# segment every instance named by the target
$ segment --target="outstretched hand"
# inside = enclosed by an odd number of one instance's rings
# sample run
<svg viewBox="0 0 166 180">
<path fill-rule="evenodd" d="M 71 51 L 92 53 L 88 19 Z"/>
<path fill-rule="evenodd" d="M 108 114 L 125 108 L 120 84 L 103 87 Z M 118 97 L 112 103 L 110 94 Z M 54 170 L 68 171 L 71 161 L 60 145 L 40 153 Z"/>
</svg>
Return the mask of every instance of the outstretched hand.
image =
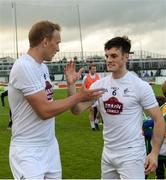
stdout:
<svg viewBox="0 0 166 180">
<path fill-rule="evenodd" d="M 64 69 L 64 73 L 66 78 L 67 83 L 70 85 L 75 83 L 80 77 L 84 69 L 82 68 L 77 72 L 76 73 L 75 64 L 77 64 L 73 61 L 70 61 L 66 66 Z"/>
</svg>

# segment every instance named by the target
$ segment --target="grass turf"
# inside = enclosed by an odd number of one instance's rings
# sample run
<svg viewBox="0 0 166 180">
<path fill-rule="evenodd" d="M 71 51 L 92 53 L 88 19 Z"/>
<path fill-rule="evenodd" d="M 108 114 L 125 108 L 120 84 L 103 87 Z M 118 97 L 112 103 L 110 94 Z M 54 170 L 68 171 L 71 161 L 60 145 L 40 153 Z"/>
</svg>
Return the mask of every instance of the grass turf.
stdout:
<svg viewBox="0 0 166 180">
<path fill-rule="evenodd" d="M 68 111 L 56 117 L 56 135 L 59 143 L 61 156 L 63 175 L 64 179 L 100 179 L 100 162 L 103 144 L 102 133 L 102 126 L 100 126 L 100 131 L 91 131 L 88 118 L 88 111 L 84 112 L 81 116 L 75 116 L 70 113 L 70 111 Z M 11 134 L 11 130 L 7 129 L 8 121 L 9 117 L 8 113 L 9 109 L 7 98 L 6 97 L 6 102 L 5 107 L 0 106 L 0 179 L 6 179 L 13 178 L 10 169 L 8 159 L 8 154 Z M 66 90 L 56 90 L 54 95 L 55 99 L 59 99 L 63 98 L 67 96 Z M 156 95 L 162 95 L 161 87 L 156 85 L 153 88 Z M 150 174 L 148 178 L 155 178 L 154 174 Z"/>
</svg>

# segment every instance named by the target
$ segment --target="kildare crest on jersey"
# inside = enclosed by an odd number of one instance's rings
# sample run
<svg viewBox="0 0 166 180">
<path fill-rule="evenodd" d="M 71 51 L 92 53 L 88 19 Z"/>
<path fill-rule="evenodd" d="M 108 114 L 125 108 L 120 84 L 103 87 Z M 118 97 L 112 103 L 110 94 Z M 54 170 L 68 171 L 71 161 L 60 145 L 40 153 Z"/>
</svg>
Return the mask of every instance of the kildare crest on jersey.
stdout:
<svg viewBox="0 0 166 180">
<path fill-rule="evenodd" d="M 112 115 L 116 115 L 120 114 L 123 110 L 123 104 L 120 102 L 119 101 L 116 97 L 112 97 L 110 98 L 106 101 L 104 101 L 104 107 L 107 113 Z"/>
</svg>

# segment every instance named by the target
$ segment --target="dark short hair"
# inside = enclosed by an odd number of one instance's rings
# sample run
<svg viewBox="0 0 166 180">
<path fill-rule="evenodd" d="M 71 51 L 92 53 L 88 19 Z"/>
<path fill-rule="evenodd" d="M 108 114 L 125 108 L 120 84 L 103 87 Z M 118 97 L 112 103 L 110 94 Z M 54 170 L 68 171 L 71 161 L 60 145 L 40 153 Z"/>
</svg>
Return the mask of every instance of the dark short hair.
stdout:
<svg viewBox="0 0 166 180">
<path fill-rule="evenodd" d="M 45 21 L 40 21 L 33 25 L 29 33 L 29 39 L 30 47 L 34 47 L 41 43 L 44 38 L 48 38 L 51 39 L 52 37 L 52 33 L 53 35 L 54 30 L 60 31 L 61 29 L 61 27 L 57 24 L 51 23 L 53 22 Z"/>
<path fill-rule="evenodd" d="M 123 53 L 129 53 L 131 48 L 131 41 L 127 38 L 129 37 L 124 36 L 122 37 L 116 37 L 111 39 L 105 43 L 104 48 L 106 50 L 108 50 L 114 47 L 115 47 L 122 50 Z"/>
<path fill-rule="evenodd" d="M 89 70 L 93 69 L 92 68 L 92 67 L 96 67 L 96 65 L 92 63 L 89 65 Z"/>
</svg>

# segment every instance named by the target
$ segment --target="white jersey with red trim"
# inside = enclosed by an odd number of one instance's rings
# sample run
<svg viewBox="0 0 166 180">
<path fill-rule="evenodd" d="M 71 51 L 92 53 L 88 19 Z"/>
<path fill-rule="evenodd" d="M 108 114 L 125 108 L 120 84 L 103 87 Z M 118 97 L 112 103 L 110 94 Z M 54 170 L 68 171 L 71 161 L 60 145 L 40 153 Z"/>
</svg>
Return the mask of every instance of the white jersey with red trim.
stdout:
<svg viewBox="0 0 166 180">
<path fill-rule="evenodd" d="M 95 104 L 100 112 L 102 116 L 104 122 L 103 126 L 104 143 L 105 147 L 113 150 L 117 150 L 127 148 L 137 147 L 144 146 L 144 138 L 142 134 L 143 114 L 143 108 L 148 109 L 157 106 L 158 104 L 152 89 L 150 85 L 146 82 L 137 77 L 130 72 L 127 72 L 122 78 L 118 79 L 113 79 L 112 74 L 93 83 L 90 89 L 101 88 L 105 87 L 105 92 L 99 100 Z"/>
<path fill-rule="evenodd" d="M 48 120 L 43 120 L 39 117 L 25 98 L 25 96 L 31 95 L 36 93 L 40 91 L 45 91 L 46 94 L 49 101 L 53 100 L 52 96 L 53 94 L 52 86 L 50 81 L 48 69 L 46 65 L 42 63 L 40 64 L 35 61 L 30 55 L 26 54 L 18 59 L 14 64 L 11 71 L 10 75 L 8 91 L 9 103 L 11 108 L 12 114 L 13 125 L 12 126 L 12 144 L 17 145 L 46 146 L 52 142 L 55 138 L 54 121 L 52 117 Z"/>
</svg>

